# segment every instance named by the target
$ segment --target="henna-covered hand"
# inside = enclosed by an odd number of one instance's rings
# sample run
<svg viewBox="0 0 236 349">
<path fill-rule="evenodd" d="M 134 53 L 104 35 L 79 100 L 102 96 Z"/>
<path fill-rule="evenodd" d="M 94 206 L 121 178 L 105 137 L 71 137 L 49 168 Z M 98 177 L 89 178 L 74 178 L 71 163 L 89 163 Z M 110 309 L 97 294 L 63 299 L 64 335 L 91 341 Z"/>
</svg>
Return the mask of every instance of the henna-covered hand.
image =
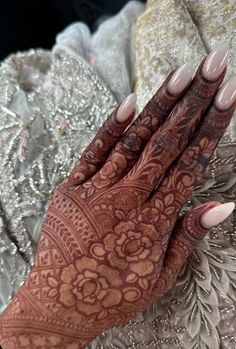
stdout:
<svg viewBox="0 0 236 349">
<path fill-rule="evenodd" d="M 223 87 L 214 100 L 216 94 L 225 74 L 225 65 L 218 69 L 218 75 L 213 81 L 205 78 L 202 72 L 205 62 L 203 60 L 190 87 L 181 94 L 175 95 L 168 90 L 173 71 L 163 85 L 133 124 L 124 132 L 132 116 L 122 123 L 117 121 L 118 107 L 111 115 L 95 138 L 82 155 L 80 161 L 67 179 L 53 191 L 39 243 L 34 266 L 28 278 L 0 319 L 0 343 L 4 349 L 81 349 L 104 330 L 116 325 L 124 324 L 169 290 L 174 284 L 180 270 L 197 241 L 204 237 L 208 230 L 202 225 L 200 219 L 205 211 L 220 203 L 213 202 L 202 205 L 179 218 L 179 212 L 203 174 L 212 154 L 229 123 L 235 108 L 235 102 L 232 97 L 226 109 L 219 99 L 227 88 Z"/>
</svg>

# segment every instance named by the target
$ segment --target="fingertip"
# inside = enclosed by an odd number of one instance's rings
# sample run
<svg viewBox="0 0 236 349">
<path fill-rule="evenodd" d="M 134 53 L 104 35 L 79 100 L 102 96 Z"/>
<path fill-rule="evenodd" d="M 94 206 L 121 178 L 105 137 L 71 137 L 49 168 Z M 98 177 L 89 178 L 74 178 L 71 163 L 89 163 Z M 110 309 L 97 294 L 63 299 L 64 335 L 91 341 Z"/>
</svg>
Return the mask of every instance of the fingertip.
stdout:
<svg viewBox="0 0 236 349">
<path fill-rule="evenodd" d="M 236 75 L 234 76 L 223 84 L 220 88 L 215 98 L 215 104 L 219 109 L 224 110 L 228 109 L 233 105 L 236 100 Z"/>
<path fill-rule="evenodd" d="M 134 116 L 135 112 L 136 97 L 135 93 L 132 93 L 123 101 L 118 109 L 116 116 L 117 121 L 123 123 L 129 120 Z"/>
<path fill-rule="evenodd" d="M 171 94 L 176 95 L 180 94 L 189 84 L 192 80 L 194 75 L 195 67 L 195 65 L 191 62 L 187 63 L 185 63 L 185 64 L 178 68 L 172 76 L 168 83 L 168 90 Z"/>
<path fill-rule="evenodd" d="M 183 221 L 183 227 L 185 232 L 190 240 L 195 241 L 199 241 L 205 237 L 205 236 L 208 232 L 210 227 L 206 227 L 206 226 L 202 224 L 202 218 L 203 214 L 213 208 L 218 207 L 222 203 L 214 201 L 212 201 L 200 205 L 196 207 L 195 207 L 185 214 Z"/>
<path fill-rule="evenodd" d="M 231 214 L 235 208 L 235 203 L 231 202 L 227 203 L 226 203 L 218 205 L 205 211 L 201 216 L 201 223 L 204 228 L 209 229 L 214 226 L 217 225 L 222 222 L 231 215 Z"/>
<path fill-rule="evenodd" d="M 228 50 L 228 46 L 227 44 L 223 42 L 223 43 L 219 44 L 215 49 L 210 52 L 206 59 L 202 68 L 202 73 L 205 78 L 210 81 L 213 81 L 219 77 L 224 70 L 227 64 Z"/>
</svg>

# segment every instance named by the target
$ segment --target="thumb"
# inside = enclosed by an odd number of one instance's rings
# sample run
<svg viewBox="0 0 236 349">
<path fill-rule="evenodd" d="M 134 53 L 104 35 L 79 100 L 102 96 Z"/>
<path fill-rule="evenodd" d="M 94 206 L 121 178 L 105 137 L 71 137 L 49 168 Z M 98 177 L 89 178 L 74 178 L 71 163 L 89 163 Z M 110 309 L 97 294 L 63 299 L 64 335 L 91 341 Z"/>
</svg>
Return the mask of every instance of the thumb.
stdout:
<svg viewBox="0 0 236 349">
<path fill-rule="evenodd" d="M 235 207 L 235 203 L 231 202 L 223 204 L 215 201 L 211 201 L 198 206 L 192 209 L 184 215 L 177 220 L 172 236 L 176 236 L 180 235 L 191 241 L 196 242 L 202 239 L 208 233 L 209 229 L 218 224 L 222 222 L 231 214 Z"/>
<path fill-rule="evenodd" d="M 171 289 L 174 285 L 180 272 L 182 267 L 193 250 L 197 242 L 203 239 L 206 234 L 208 233 L 210 228 L 222 222 L 231 214 L 235 207 L 235 203 L 231 202 L 223 204 L 214 201 L 212 202 L 205 203 L 191 210 L 179 218 L 176 222 L 173 232 L 171 236 L 165 256 L 162 269 L 160 275 L 153 292 L 156 297 L 160 297 Z"/>
</svg>

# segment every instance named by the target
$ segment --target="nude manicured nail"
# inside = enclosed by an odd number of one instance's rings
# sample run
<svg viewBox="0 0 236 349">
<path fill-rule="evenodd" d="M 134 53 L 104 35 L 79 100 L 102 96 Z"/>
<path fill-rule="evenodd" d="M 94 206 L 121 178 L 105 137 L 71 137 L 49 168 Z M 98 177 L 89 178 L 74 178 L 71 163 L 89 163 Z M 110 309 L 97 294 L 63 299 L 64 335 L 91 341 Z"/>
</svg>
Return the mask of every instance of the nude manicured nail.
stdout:
<svg viewBox="0 0 236 349">
<path fill-rule="evenodd" d="M 225 68 L 227 63 L 228 50 L 228 46 L 224 43 L 222 43 L 214 50 L 208 55 L 203 66 L 202 71 L 203 76 L 207 79 L 211 81 L 212 81 L 218 78 Z"/>
<path fill-rule="evenodd" d="M 184 89 L 192 80 L 194 74 L 195 68 L 194 64 L 192 63 L 185 63 L 185 64 L 178 68 L 171 78 L 168 84 L 168 90 L 171 94 L 176 95 L 180 94 Z"/>
<path fill-rule="evenodd" d="M 220 109 L 224 110 L 229 108 L 232 106 L 236 99 L 236 76 L 234 76 L 223 84 L 219 90 L 215 98 L 215 105 Z"/>
<path fill-rule="evenodd" d="M 136 97 L 134 93 L 132 93 L 122 102 L 118 110 L 116 115 L 116 119 L 120 122 L 124 122 L 131 117 L 132 114 L 134 114 L 135 110 Z"/>
<path fill-rule="evenodd" d="M 222 222 L 223 221 L 231 214 L 235 207 L 235 204 L 232 202 L 228 202 L 230 203 L 221 204 L 215 207 L 208 210 L 202 214 L 201 219 L 201 223 L 206 229 L 210 228 Z"/>
</svg>

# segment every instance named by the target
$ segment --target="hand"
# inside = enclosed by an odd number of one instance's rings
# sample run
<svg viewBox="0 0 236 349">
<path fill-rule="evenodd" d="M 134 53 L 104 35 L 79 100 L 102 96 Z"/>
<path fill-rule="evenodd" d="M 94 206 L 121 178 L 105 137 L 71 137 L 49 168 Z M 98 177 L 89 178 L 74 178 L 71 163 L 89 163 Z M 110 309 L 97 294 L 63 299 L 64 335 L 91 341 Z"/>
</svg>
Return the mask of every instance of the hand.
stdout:
<svg viewBox="0 0 236 349">
<path fill-rule="evenodd" d="M 208 230 L 203 224 L 202 218 L 209 208 L 217 206 L 219 202 L 211 202 L 194 209 L 179 218 L 179 212 L 203 174 L 213 152 L 229 123 L 235 108 L 235 85 L 230 81 L 217 92 L 225 73 L 225 57 L 220 50 L 202 62 L 190 87 L 190 79 L 185 67 L 169 75 L 164 83 L 133 124 L 125 131 L 133 116 L 132 103 L 124 104 L 114 111 L 85 151 L 70 176 L 54 190 L 43 227 L 33 269 L 26 281 L 0 319 L 0 342 L 4 349 L 52 349 L 81 349 L 104 330 L 114 326 L 124 324 L 169 290 L 174 284 L 181 268 L 197 241 L 203 238 Z M 180 94 L 178 79 L 181 75 L 186 80 Z"/>
</svg>

